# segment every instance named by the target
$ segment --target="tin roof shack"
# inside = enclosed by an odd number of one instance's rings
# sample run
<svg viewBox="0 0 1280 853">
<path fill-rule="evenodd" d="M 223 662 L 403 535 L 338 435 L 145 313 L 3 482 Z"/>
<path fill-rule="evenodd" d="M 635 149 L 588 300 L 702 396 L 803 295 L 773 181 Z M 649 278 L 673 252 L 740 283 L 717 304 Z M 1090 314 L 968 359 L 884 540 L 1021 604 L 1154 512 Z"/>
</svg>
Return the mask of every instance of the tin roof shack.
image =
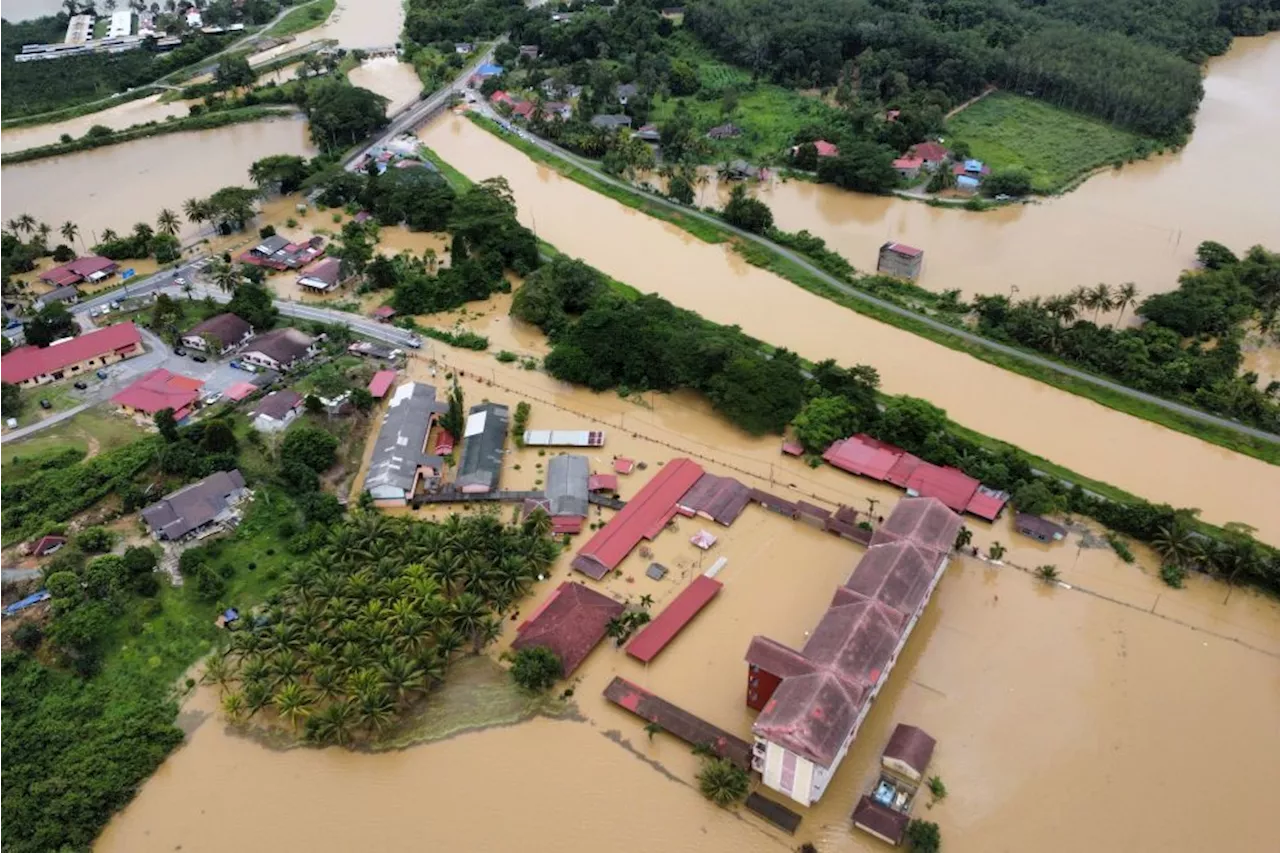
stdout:
<svg viewBox="0 0 1280 853">
<path fill-rule="evenodd" d="M 902 243 L 890 241 L 885 243 L 880 247 L 876 272 L 913 281 L 919 277 L 923 261 L 923 250 Z"/>
<path fill-rule="evenodd" d="M 178 541 L 190 535 L 197 535 L 234 524 L 239 518 L 238 506 L 248 494 L 243 477 L 238 470 L 216 472 L 208 477 L 166 496 L 156 503 L 142 511 L 141 516 L 155 538 L 161 541 Z"/>
<path fill-rule="evenodd" d="M 447 410 L 447 404 L 437 400 L 435 387 L 422 383 L 408 382 L 399 386 L 392 395 L 377 437 L 364 487 L 378 506 L 405 506 L 424 481 L 431 487 L 441 474 L 444 462 L 441 456 L 427 454 L 427 444 L 431 428 L 437 418 Z"/>
<path fill-rule="evenodd" d="M 548 510 L 553 519 L 564 517 L 585 518 L 589 507 L 588 492 L 589 462 L 585 456 L 565 454 L 553 457 L 548 463 L 545 493 L 549 504 Z"/>
<path fill-rule="evenodd" d="M 873 543 L 848 580 L 835 593 L 830 606 L 800 652 L 763 637 L 754 638 L 748 650 L 748 705 L 763 708 L 754 725 L 753 767 L 762 774 L 764 784 L 806 806 L 819 800 L 853 741 L 873 701 L 885 683 L 945 569 L 961 519 L 933 498 L 908 498 L 901 501 L 882 527 L 891 529 L 885 539 Z"/>
<path fill-rule="evenodd" d="M 609 622 L 624 611 L 624 605 L 603 594 L 576 583 L 564 581 L 530 617 L 517 628 L 517 635 L 511 646 L 516 650 L 539 646 L 549 648 L 560 659 L 563 677 L 571 675 L 606 634 Z"/>
<path fill-rule="evenodd" d="M 1067 531 L 1065 527 L 1038 516 L 1020 512 L 1015 514 L 1014 523 L 1015 529 L 1021 534 L 1045 543 L 1060 541 L 1065 538 Z"/>
<path fill-rule="evenodd" d="M 463 449 L 456 483 L 463 493 L 486 493 L 497 489 L 500 481 L 503 450 L 509 422 L 509 408 L 503 405 L 492 403 L 482 403 L 470 409 L 465 427 Z"/>
</svg>

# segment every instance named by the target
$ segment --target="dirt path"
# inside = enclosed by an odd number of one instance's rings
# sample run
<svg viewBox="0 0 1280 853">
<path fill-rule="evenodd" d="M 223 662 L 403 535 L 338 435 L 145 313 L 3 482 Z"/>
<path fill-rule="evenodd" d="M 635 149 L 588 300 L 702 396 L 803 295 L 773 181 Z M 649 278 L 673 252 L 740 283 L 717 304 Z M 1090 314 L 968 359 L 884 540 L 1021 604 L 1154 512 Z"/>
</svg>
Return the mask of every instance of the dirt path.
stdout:
<svg viewBox="0 0 1280 853">
<path fill-rule="evenodd" d="M 976 96 L 955 107 L 944 116 L 944 119 L 949 119 L 975 103 L 979 101 L 996 90 L 996 86 L 990 86 Z"/>
</svg>

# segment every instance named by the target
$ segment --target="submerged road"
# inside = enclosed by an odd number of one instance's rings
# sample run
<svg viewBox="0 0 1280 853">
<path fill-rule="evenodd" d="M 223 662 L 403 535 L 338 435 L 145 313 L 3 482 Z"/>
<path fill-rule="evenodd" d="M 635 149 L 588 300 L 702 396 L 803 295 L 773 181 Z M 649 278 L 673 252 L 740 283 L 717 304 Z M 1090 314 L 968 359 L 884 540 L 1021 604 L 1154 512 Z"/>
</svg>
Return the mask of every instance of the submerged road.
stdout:
<svg viewBox="0 0 1280 853">
<path fill-rule="evenodd" d="M 529 133 L 519 132 L 521 137 L 550 155 L 617 188 L 690 217 L 707 222 L 778 254 L 842 293 L 871 305 L 971 343 L 1056 372 L 1161 408 L 1178 415 L 1227 429 L 1240 434 L 1280 444 L 1280 435 L 1134 389 L 1122 384 L 950 325 L 867 293 L 827 273 L 799 254 L 764 237 L 729 225 L 719 218 L 634 187 L 601 171 L 591 162 Z M 493 118 L 486 104 L 481 110 Z"/>
</svg>

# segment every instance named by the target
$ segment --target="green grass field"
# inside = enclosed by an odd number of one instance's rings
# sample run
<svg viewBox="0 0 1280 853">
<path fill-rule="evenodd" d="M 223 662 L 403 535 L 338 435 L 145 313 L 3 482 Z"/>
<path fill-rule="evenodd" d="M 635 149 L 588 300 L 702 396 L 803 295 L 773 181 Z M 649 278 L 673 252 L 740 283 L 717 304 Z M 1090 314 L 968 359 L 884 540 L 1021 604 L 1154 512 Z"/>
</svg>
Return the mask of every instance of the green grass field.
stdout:
<svg viewBox="0 0 1280 853">
<path fill-rule="evenodd" d="M 719 162 L 740 157 L 756 163 L 777 159 L 792 143 L 795 133 L 804 126 L 820 121 L 830 108 L 815 99 L 803 96 L 793 91 L 769 84 L 758 84 L 753 87 L 745 81 L 739 92 L 737 107 L 731 112 L 724 113 L 721 99 L 706 101 L 694 97 L 682 98 L 694 119 L 696 127 L 703 133 L 716 126 L 730 122 L 742 129 L 744 133 L 737 138 L 710 142 L 712 152 L 707 162 Z M 657 97 L 654 102 L 649 120 L 661 126 L 675 113 L 677 100 L 669 97 Z"/>
<path fill-rule="evenodd" d="M 962 140 L 969 145 L 973 156 L 984 161 L 995 171 L 1013 168 L 1023 168 L 1031 173 L 1034 189 L 1041 193 L 1055 193 L 1069 187 L 1076 179 L 1097 167 L 1143 155 L 1155 145 L 1151 141 L 1098 120 L 1054 107 L 1038 100 L 996 91 L 949 119 L 947 141 L 952 144 Z"/>
<path fill-rule="evenodd" d="M 311 3 L 297 7 L 286 15 L 265 34 L 274 37 L 292 35 L 318 26 L 325 22 L 333 12 L 336 4 L 336 0 L 317 0 Z"/>
<path fill-rule="evenodd" d="M 145 434 L 136 425 L 126 418 L 114 415 L 105 405 L 88 409 L 66 420 L 24 439 L 5 443 L 0 451 L 3 478 L 21 477 L 32 472 L 23 460 L 36 458 L 50 451 L 73 447 L 85 454 L 92 450 L 95 455 L 127 444 Z"/>
</svg>

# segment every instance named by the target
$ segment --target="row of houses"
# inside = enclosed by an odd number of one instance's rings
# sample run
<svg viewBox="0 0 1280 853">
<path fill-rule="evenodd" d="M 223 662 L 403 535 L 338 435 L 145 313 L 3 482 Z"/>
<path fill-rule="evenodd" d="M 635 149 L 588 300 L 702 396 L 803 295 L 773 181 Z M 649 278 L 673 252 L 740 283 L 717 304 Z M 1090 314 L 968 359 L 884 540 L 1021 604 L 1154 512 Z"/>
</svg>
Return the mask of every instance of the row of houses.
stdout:
<svg viewBox="0 0 1280 853">
<path fill-rule="evenodd" d="M 284 327 L 256 335 L 249 322 L 230 312 L 213 316 L 194 326 L 181 339 L 183 346 L 221 357 L 239 351 L 238 360 L 274 371 L 285 371 L 317 354 L 319 347 L 319 340 L 293 327 Z"/>
<path fill-rule="evenodd" d="M 919 178 L 922 173 L 934 173 L 941 169 L 949 169 L 954 177 L 956 189 L 962 192 L 976 192 L 980 187 L 983 180 L 991 174 L 990 166 L 977 159 L 967 158 L 954 163 L 954 154 L 941 143 L 934 141 L 929 141 L 912 146 L 905 155 L 893 161 L 893 167 L 904 180 L 913 181 Z"/>
<path fill-rule="evenodd" d="M 133 323 L 121 323 L 55 342 L 46 347 L 26 345 L 15 348 L 0 358 L 0 380 L 23 387 L 32 387 L 86 374 L 143 353 L 141 334 Z"/>
</svg>

